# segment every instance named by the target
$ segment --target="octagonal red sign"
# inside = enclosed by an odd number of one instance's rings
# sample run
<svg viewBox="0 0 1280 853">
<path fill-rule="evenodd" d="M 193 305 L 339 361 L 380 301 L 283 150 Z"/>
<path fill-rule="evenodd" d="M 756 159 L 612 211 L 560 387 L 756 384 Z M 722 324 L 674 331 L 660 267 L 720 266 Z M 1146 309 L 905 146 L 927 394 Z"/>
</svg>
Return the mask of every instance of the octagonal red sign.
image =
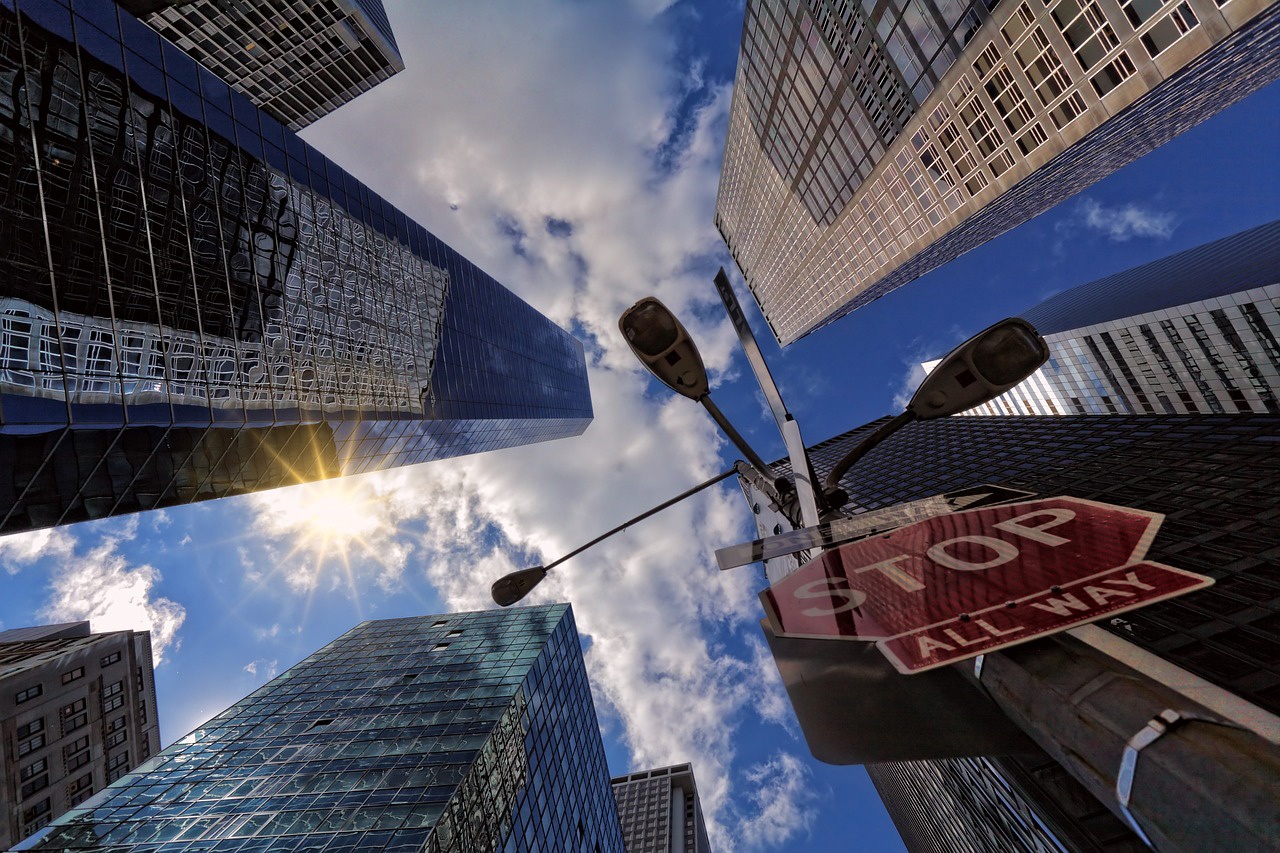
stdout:
<svg viewBox="0 0 1280 853">
<path fill-rule="evenodd" d="M 1159 514 L 1069 497 L 1056 497 L 938 516 L 824 553 L 760 595 L 775 634 L 803 637 L 874 640 L 902 672 L 918 672 L 1210 585 L 1211 578 L 1142 560 L 1163 519 Z"/>
</svg>

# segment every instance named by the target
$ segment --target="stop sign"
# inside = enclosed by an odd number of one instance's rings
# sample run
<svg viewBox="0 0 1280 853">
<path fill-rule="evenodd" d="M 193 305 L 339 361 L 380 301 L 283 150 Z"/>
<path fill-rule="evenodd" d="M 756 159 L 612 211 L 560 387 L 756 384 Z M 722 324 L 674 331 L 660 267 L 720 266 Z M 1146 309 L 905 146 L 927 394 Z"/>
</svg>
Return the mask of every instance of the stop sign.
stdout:
<svg viewBox="0 0 1280 853">
<path fill-rule="evenodd" d="M 1206 586 L 1213 582 L 1210 578 L 1142 560 L 1163 518 L 1159 514 L 1069 497 L 1056 497 L 937 516 L 824 553 L 760 594 L 774 634 L 802 637 L 874 640 L 901 672 L 922 671 Z"/>
</svg>

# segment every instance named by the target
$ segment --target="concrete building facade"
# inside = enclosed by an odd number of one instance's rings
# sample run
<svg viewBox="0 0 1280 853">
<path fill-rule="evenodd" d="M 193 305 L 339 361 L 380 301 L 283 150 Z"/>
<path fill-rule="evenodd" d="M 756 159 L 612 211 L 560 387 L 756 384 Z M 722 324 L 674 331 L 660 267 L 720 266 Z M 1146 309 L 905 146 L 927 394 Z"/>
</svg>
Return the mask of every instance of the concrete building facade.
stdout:
<svg viewBox="0 0 1280 853">
<path fill-rule="evenodd" d="M 94 795 L 158 751 L 160 740 L 149 632 L 124 631 L 91 633 L 88 621 L 0 631 L 0 731 L 4 744 L 4 781 L 0 791 L 4 819 L 0 827 L 0 847 L 6 849 Z"/>
<path fill-rule="evenodd" d="M 1280 11 L 1268 0 L 1168 0 L 1162 3 L 1127 0 L 1059 0 L 1050 4 L 1016 0 L 985 4 L 907 2 L 904 7 L 818 0 L 789 4 L 760 0 L 748 2 L 715 221 L 776 337 L 784 346 L 1040 213 L 1280 76 Z"/>
<path fill-rule="evenodd" d="M 610 780 L 618 809 L 627 853 L 710 853 L 710 846 L 691 764 L 683 764 L 627 774 Z"/>
</svg>

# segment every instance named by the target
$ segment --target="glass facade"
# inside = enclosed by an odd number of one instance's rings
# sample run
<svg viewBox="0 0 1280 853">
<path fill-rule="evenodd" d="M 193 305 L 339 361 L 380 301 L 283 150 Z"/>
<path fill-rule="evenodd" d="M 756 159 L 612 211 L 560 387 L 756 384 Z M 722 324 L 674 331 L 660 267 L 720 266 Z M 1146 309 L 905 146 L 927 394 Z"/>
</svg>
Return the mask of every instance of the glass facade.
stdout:
<svg viewBox="0 0 1280 853">
<path fill-rule="evenodd" d="M 0 237 L 0 532 L 15 531 L 580 434 L 592 418 L 582 345 L 110 0 L 2 0 L 0 9 Z"/>
<path fill-rule="evenodd" d="M 623 843 L 575 624 L 568 604 L 364 622 L 178 741 L 17 849 L 171 853 L 203 851 L 400 851 L 416 853 L 543 850 L 623 853 Z"/>
<path fill-rule="evenodd" d="M 299 130 L 405 68 L 381 0 L 341 0 L 319 3 L 302 0 L 276 0 L 270 4 L 234 4 L 212 0 L 119 0 L 123 6 L 290 129 Z"/>
<path fill-rule="evenodd" d="M 787 344 L 1029 219 L 1280 76 L 1280 6 L 1236 0 L 1168 0 L 1144 4 L 1113 0 L 936 4 L 915 0 L 902 4 L 857 4 L 824 0 L 789 3 L 754 0 L 748 5 L 717 203 L 716 223 L 779 342 Z"/>
<path fill-rule="evenodd" d="M 1280 412 L 1280 220 L 1069 290 L 1022 314 L 1045 335 L 1052 358 L 1029 379 L 993 401 L 968 411 L 972 415 L 1031 414 L 1138 414 Z"/>
</svg>

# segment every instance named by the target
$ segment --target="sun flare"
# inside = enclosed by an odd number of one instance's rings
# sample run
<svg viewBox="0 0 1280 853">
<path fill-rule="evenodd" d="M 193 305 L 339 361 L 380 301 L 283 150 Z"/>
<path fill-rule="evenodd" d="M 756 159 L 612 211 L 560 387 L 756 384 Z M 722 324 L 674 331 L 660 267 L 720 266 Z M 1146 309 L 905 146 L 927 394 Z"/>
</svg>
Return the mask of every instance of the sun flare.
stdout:
<svg viewBox="0 0 1280 853">
<path fill-rule="evenodd" d="M 302 537 L 343 550 L 353 543 L 369 538 L 382 523 L 376 502 L 371 499 L 367 490 L 342 479 L 336 479 L 313 484 L 297 491 L 285 512 L 288 517 L 287 524 Z"/>
</svg>

